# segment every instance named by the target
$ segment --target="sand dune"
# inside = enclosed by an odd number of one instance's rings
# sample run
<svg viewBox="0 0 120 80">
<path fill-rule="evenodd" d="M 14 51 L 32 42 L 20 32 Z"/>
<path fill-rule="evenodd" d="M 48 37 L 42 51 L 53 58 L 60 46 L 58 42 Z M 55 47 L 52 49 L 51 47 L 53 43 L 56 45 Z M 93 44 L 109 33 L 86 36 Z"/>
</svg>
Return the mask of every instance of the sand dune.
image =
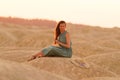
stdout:
<svg viewBox="0 0 120 80">
<path fill-rule="evenodd" d="M 91 63 L 89 63 L 90 67 L 90 68 L 87 69 L 84 67 L 77 66 L 72 63 L 71 62 L 72 59 L 58 58 L 42 58 L 29 62 L 30 65 L 34 66 L 39 69 L 44 69 L 42 70 L 48 71 L 52 73 L 58 74 L 62 76 L 65 76 L 73 80 L 78 80 L 83 78 L 92 77 L 99 77 L 99 76 L 103 77 L 107 76 L 112 77 L 117 77 L 112 73 L 111 73 L 103 68 L 102 68 Z M 79 61 L 81 62 L 80 59 Z M 45 66 L 46 65 L 48 66 Z"/>
<path fill-rule="evenodd" d="M 38 26 L 23 26 L 15 24 L 5 23 L 4 24 L 0 23 L 0 80 L 52 80 L 120 80 L 120 38 L 119 33 L 120 35 L 120 29 L 118 28 L 105 28 L 86 26 L 76 26 L 73 24 L 68 24 L 67 30 L 69 31 L 71 36 L 73 47 L 73 57 L 71 58 L 55 58 L 53 57 L 39 58 L 35 60 L 28 62 L 26 62 L 29 57 L 33 54 L 37 53 L 38 52 L 43 48 L 47 46 L 51 45 L 53 38 L 52 39 L 54 29 L 51 27 L 45 27 L 45 28 Z M 85 61 L 86 64 L 89 64 L 89 68 L 82 67 L 78 65 Z M 70 61 L 74 61 L 79 63 L 76 65 Z"/>
<path fill-rule="evenodd" d="M 120 80 L 120 78 L 108 77 L 93 77 L 93 78 L 81 79 L 84 80 Z"/>
<path fill-rule="evenodd" d="M 40 70 L 39 71 L 36 69 L 34 67 L 23 64 L 18 63 L 9 61 L 1 60 L 0 61 L 0 80 L 71 80 L 64 77 L 59 76 L 55 74 L 52 74 L 46 71 Z"/>
<path fill-rule="evenodd" d="M 104 68 L 105 69 L 109 70 L 115 73 L 116 74 L 118 75 L 116 76 L 120 76 L 120 52 L 119 51 L 117 52 L 118 51 L 110 53 L 106 54 L 108 53 L 104 54 L 98 55 L 100 54 L 97 55 L 86 57 L 86 60 L 90 62 L 92 62 Z"/>
</svg>

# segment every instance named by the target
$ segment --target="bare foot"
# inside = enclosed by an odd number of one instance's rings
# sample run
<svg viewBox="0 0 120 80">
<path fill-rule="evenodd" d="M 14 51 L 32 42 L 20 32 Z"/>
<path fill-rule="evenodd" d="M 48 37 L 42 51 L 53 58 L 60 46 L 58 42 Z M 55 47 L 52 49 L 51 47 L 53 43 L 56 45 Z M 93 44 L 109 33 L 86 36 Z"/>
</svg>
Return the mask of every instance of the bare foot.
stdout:
<svg viewBox="0 0 120 80">
<path fill-rule="evenodd" d="M 37 58 L 40 58 L 44 56 L 41 54 L 37 56 L 39 57 Z"/>
<path fill-rule="evenodd" d="M 36 59 L 36 56 L 32 56 L 31 58 L 26 61 L 30 61 Z"/>
</svg>

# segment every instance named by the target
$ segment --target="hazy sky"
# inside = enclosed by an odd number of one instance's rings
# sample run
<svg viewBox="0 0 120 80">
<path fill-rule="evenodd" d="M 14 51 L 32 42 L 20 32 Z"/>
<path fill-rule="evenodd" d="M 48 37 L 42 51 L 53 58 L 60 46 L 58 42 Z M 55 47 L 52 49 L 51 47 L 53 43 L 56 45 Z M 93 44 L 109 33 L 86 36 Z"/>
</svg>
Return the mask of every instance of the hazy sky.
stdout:
<svg viewBox="0 0 120 80">
<path fill-rule="evenodd" d="M 0 0 L 0 16 L 9 16 L 16 17 L 29 18 L 33 18 L 46 19 L 59 21 L 60 20 L 65 20 L 67 22 L 78 23 L 82 24 L 95 25 L 106 27 L 120 26 L 120 0 Z"/>
</svg>

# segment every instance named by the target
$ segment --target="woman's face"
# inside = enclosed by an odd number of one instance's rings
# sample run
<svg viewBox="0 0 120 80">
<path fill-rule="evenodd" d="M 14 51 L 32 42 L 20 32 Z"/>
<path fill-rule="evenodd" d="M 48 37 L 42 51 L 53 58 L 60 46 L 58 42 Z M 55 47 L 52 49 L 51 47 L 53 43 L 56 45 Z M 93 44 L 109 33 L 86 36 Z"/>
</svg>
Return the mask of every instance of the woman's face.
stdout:
<svg viewBox="0 0 120 80">
<path fill-rule="evenodd" d="M 65 31 L 66 25 L 65 23 L 61 23 L 59 27 L 61 32 Z"/>
</svg>

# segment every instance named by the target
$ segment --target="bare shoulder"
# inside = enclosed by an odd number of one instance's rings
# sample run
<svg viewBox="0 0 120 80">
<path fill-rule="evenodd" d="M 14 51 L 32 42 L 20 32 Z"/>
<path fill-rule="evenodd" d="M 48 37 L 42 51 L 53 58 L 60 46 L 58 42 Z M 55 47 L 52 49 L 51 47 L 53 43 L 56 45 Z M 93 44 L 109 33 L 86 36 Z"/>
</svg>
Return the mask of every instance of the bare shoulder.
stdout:
<svg viewBox="0 0 120 80">
<path fill-rule="evenodd" d="M 70 36 L 69 32 L 66 31 L 66 36 L 70 37 L 68 36 Z"/>
<path fill-rule="evenodd" d="M 70 32 L 66 31 L 66 35 L 69 35 L 69 33 Z"/>
</svg>

